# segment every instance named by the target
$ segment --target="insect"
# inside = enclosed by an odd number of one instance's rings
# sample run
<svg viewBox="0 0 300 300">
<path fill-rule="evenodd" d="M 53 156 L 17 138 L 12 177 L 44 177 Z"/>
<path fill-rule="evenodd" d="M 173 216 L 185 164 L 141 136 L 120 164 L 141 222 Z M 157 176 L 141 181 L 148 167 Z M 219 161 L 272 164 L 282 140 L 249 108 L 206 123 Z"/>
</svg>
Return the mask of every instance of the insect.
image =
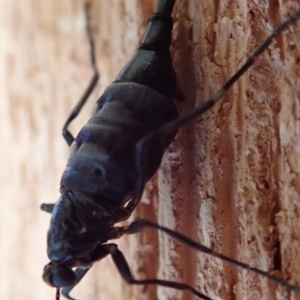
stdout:
<svg viewBox="0 0 300 300">
<path fill-rule="evenodd" d="M 140 200 L 146 183 L 158 169 L 164 152 L 181 126 L 207 111 L 222 98 L 226 90 L 252 65 L 254 61 L 279 33 L 296 19 L 300 18 L 298 13 L 285 23 L 249 58 L 244 66 L 221 88 L 212 99 L 197 107 L 186 115 L 179 117 L 174 100 L 176 93 L 176 77 L 172 65 L 169 49 L 171 38 L 172 23 L 171 14 L 175 1 L 160 0 L 154 15 L 150 19 L 149 28 L 141 45 L 135 56 L 121 72 L 114 83 L 108 87 L 97 103 L 96 110 L 91 119 L 74 140 L 67 126 L 77 115 L 97 81 L 98 75 L 94 57 L 94 46 L 91 38 L 91 56 L 95 74 L 87 92 L 78 104 L 66 122 L 63 131 L 65 139 L 70 147 L 70 157 L 61 182 L 61 197 L 56 204 L 43 204 L 42 209 L 52 214 L 50 228 L 48 234 L 48 255 L 51 261 L 44 269 L 44 280 L 57 288 L 57 298 L 59 298 L 59 289 L 62 288 L 62 294 L 71 299 L 69 293 L 87 272 L 94 262 L 111 255 L 122 277 L 130 284 L 156 284 L 178 289 L 186 289 L 202 299 L 212 299 L 183 283 L 156 279 L 146 280 L 137 280 L 132 277 L 126 260 L 115 244 L 107 243 L 109 240 L 140 231 L 143 227 L 148 226 L 165 231 L 180 241 L 201 251 L 212 253 L 216 256 L 263 275 L 291 289 L 298 289 L 276 277 L 211 251 L 177 233 L 146 221 L 137 221 L 126 227 L 114 227 L 116 223 L 128 219 Z"/>
</svg>

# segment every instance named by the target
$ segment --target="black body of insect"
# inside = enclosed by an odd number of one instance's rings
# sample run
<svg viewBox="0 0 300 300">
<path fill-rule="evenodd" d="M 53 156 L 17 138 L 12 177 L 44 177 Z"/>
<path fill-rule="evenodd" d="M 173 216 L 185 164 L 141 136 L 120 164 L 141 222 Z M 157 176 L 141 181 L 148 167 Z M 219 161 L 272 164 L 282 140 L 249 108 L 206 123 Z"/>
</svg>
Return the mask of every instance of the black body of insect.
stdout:
<svg viewBox="0 0 300 300">
<path fill-rule="evenodd" d="M 111 239 L 118 238 L 125 234 L 135 233 L 147 226 L 162 230 L 176 239 L 200 251 L 208 253 L 234 264 L 267 277 L 289 289 L 299 291 L 297 287 L 289 285 L 280 279 L 262 271 L 215 252 L 193 241 L 178 233 L 161 226 L 142 220 L 136 221 L 126 227 L 114 227 L 116 223 L 128 219 L 140 200 L 146 183 L 159 168 L 163 154 L 181 126 L 207 111 L 220 100 L 226 91 L 254 62 L 256 57 L 260 55 L 280 32 L 300 17 L 299 12 L 277 28 L 274 32 L 250 57 L 242 67 L 213 97 L 180 118 L 174 101 L 176 94 L 176 78 L 169 51 L 173 22 L 171 14 L 176 0 L 159 0 L 156 10 L 149 20 L 148 29 L 137 52 L 99 99 L 92 117 L 79 133 L 75 140 L 67 128 L 69 124 L 77 115 L 97 82 L 98 76 L 94 55 L 94 47 L 89 29 L 92 63 L 95 73 L 89 87 L 75 108 L 63 127 L 63 134 L 70 148 L 70 156 L 61 180 L 61 195 L 56 204 L 42 204 L 42 210 L 52 213 L 51 222 L 47 240 L 50 263 L 44 267 L 43 279 L 49 284 L 57 288 L 57 300 L 59 296 L 59 289 L 62 288 L 62 294 L 70 300 L 69 292 L 83 277 L 95 261 L 110 255 L 124 280 L 131 284 L 155 284 L 188 291 L 202 299 L 212 299 L 186 284 L 158 279 L 135 280 L 123 255 L 115 244 L 107 242 Z"/>
</svg>

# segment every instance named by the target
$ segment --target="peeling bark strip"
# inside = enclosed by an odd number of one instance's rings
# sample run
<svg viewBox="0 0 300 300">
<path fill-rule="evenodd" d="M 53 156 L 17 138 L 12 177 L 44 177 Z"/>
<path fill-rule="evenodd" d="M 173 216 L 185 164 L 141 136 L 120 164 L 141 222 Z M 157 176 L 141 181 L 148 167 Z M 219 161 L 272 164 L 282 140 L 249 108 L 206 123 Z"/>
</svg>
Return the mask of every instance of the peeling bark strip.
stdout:
<svg viewBox="0 0 300 300">
<path fill-rule="evenodd" d="M 300 28 L 298 24 L 280 36 L 254 67 L 241 79 L 214 110 L 204 116 L 201 122 L 195 122 L 183 128 L 167 154 L 160 172 L 148 187 L 136 216 L 146 218 L 174 228 L 216 250 L 265 270 L 280 269 L 283 278 L 300 285 L 299 224 L 299 154 L 300 150 L 299 127 L 299 44 Z M 39 210 L 39 203 L 57 200 L 59 179 L 65 164 L 68 150 L 61 136 L 61 127 L 68 113 L 87 84 L 91 74 L 85 31 L 82 1 L 61 0 L 24 2 L 12 0 L 0 3 L 0 79 L 2 152 L 0 190 L 3 206 L 0 211 L 1 266 L 0 273 L 0 299 L 54 299 L 54 294 L 40 279 L 41 269 L 45 261 L 45 234 L 49 220 Z M 260 44 L 275 26 L 300 8 L 300 1 L 290 0 L 281 2 L 253 1 L 218 1 L 178 0 L 174 11 L 175 25 L 173 52 L 180 90 L 185 100 L 178 103 L 183 113 L 213 94 L 232 74 L 253 49 Z M 136 276 L 142 278 L 158 276 L 188 282 L 201 290 L 224 299 L 297 299 L 267 281 L 211 258 L 196 253 L 151 230 L 121 241 L 119 246 L 125 253 Z M 94 22 L 102 90 L 108 84 L 134 51 L 156 1 L 126 0 L 93 0 Z M 104 261 L 94 267 L 76 293 L 79 299 L 185 299 L 193 299 L 188 293 L 175 292 L 162 288 L 131 287 L 123 283 L 110 261 Z M 87 109 L 73 130 L 80 129 L 91 113 Z"/>
</svg>

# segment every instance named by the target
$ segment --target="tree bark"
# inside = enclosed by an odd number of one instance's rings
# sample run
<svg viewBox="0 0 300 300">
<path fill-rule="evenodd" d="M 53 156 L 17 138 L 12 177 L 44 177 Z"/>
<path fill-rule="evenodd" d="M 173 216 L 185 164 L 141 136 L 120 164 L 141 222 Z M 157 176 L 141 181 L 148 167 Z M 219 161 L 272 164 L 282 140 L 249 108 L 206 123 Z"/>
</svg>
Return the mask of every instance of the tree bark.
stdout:
<svg viewBox="0 0 300 300">
<path fill-rule="evenodd" d="M 165 155 L 160 170 L 148 184 L 142 200 L 131 219 L 145 218 L 178 231 L 219 252 L 263 270 L 272 272 L 291 282 L 300 286 L 300 184 L 300 126 L 300 97 L 299 45 L 300 24 L 296 24 L 279 37 L 257 60 L 255 64 L 233 87 L 217 106 L 197 120 L 182 128 Z M 85 29 L 84 2 L 79 0 L 23 1 L 0 1 L 0 116 L 2 141 L 0 175 L 2 207 L 0 211 L 0 299 L 54 299 L 55 291 L 44 284 L 41 278 L 42 268 L 48 261 L 46 254 L 46 235 L 50 216 L 39 210 L 39 204 L 55 202 L 59 195 L 59 180 L 67 160 L 68 148 L 61 135 L 62 125 L 87 85 L 92 75 Z M 179 88 L 178 108 L 184 113 L 211 97 L 235 72 L 255 48 L 259 46 L 278 24 L 300 9 L 300 0 L 274 1 L 219 1 L 177 0 L 174 10 L 174 28 L 172 50 Z M 118 243 L 125 255 L 136 278 L 159 278 L 188 283 L 213 299 L 300 299 L 300 296 L 284 289 L 266 279 L 193 250 L 153 230 L 148 229 L 139 234 L 121 238 Z M 146 22 L 156 5 L 156 0 L 92 0 L 92 23 L 99 69 L 101 74 L 100 82 L 87 106 L 71 127 L 75 135 L 87 121 L 93 105 L 106 86 L 111 82 L 136 49 L 146 27 Z M 189 300 L 196 298 L 188 293 L 159 287 L 128 286 L 120 277 L 110 258 L 95 264 L 87 276 L 71 294 L 78 300 L 90 299 Z"/>
</svg>

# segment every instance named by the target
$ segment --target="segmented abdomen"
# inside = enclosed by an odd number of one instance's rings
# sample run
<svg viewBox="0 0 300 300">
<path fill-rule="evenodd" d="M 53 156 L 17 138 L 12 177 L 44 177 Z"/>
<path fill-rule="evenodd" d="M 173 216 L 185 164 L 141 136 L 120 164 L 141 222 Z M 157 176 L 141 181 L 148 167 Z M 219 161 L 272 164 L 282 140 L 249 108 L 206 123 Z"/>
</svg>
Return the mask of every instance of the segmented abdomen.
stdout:
<svg viewBox="0 0 300 300">
<path fill-rule="evenodd" d="M 71 147 L 69 160 L 61 181 L 61 186 L 67 189 L 99 196 L 103 196 L 121 205 L 128 194 L 133 193 L 137 177 L 137 171 L 135 159 L 136 152 L 135 145 L 140 139 L 161 126 L 178 117 L 178 112 L 174 100 L 161 94 L 150 88 L 134 83 L 113 83 L 106 90 L 97 103 L 92 117 L 79 133 Z M 147 149 L 147 179 L 151 178 L 158 168 L 165 150 L 173 139 L 176 131 L 168 136 L 160 137 L 150 143 L 151 147 Z"/>
</svg>

